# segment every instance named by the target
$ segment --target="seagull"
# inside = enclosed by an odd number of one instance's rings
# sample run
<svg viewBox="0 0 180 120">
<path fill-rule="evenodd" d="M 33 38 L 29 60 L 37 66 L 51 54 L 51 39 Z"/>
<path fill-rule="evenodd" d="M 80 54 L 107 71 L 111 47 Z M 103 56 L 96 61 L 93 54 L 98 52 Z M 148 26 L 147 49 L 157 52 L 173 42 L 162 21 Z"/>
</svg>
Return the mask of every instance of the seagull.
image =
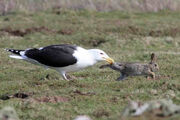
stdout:
<svg viewBox="0 0 180 120">
<path fill-rule="evenodd" d="M 55 70 L 60 73 L 65 80 L 69 80 L 68 79 L 65 73 L 78 71 L 87 67 L 92 66 L 96 63 L 100 61 L 105 61 L 109 63 L 109 64 L 113 64 L 114 62 L 114 60 L 107 55 L 103 50 L 97 49 L 86 49 L 79 46 L 67 44 L 61 44 L 57 45 L 51 45 L 39 48 L 32 48 L 23 50 L 15 49 L 7 49 L 5 50 L 12 53 L 12 55 L 9 55 L 9 57 L 17 59 L 25 60 L 26 61 L 34 64 L 43 66 L 46 68 L 50 68 Z"/>
</svg>

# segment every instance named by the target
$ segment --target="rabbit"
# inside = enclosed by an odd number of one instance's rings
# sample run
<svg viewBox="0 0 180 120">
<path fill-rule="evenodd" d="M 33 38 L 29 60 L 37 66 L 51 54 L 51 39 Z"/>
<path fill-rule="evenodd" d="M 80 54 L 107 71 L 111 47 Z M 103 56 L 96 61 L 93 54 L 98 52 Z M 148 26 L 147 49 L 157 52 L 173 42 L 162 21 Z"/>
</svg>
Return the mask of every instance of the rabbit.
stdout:
<svg viewBox="0 0 180 120">
<path fill-rule="evenodd" d="M 118 79 L 117 77 L 117 81 L 123 80 L 127 78 L 129 76 L 147 76 L 148 79 L 151 76 L 154 80 L 155 78 L 155 72 L 159 70 L 159 67 L 157 63 L 156 62 L 156 57 L 154 53 L 152 53 L 151 56 L 151 61 L 148 63 L 131 63 L 125 62 L 121 63 L 115 62 L 112 64 L 108 64 L 100 66 L 101 70 L 103 68 L 109 67 L 114 70 L 118 71 L 122 74 L 121 75 Z"/>
</svg>

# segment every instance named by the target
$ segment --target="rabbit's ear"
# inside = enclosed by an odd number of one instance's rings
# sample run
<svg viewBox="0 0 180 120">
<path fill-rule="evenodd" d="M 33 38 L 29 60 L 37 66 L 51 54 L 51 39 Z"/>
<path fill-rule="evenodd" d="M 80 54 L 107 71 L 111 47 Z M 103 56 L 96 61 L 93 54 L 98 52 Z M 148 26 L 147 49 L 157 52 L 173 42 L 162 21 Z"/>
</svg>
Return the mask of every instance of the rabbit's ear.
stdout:
<svg viewBox="0 0 180 120">
<path fill-rule="evenodd" d="M 152 53 L 151 56 L 151 63 L 155 62 L 156 61 L 156 57 L 155 53 Z"/>
</svg>

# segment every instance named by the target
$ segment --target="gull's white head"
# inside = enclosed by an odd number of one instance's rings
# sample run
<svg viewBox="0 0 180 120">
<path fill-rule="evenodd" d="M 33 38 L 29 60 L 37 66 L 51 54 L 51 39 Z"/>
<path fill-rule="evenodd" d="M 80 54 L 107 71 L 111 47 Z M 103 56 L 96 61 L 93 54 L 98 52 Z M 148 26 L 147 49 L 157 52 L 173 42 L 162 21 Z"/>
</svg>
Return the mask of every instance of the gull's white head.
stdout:
<svg viewBox="0 0 180 120">
<path fill-rule="evenodd" d="M 110 64 L 114 63 L 114 60 L 108 56 L 105 52 L 99 49 L 90 49 L 89 51 L 93 56 L 96 61 L 106 61 Z"/>
</svg>

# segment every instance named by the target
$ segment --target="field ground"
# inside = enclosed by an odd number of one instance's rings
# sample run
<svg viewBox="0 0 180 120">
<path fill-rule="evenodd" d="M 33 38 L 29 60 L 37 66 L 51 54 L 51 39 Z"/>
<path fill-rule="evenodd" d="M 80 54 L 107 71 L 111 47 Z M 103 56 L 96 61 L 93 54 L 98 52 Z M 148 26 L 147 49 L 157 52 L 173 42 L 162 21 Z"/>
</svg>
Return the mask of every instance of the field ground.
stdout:
<svg viewBox="0 0 180 120">
<path fill-rule="evenodd" d="M 120 119 L 121 112 L 128 102 L 128 100 L 134 100 L 145 101 L 164 98 L 171 98 L 176 104 L 180 104 L 180 29 L 180 14 L 167 11 L 163 11 L 158 13 L 137 13 L 115 12 L 72 11 L 56 9 L 44 12 L 28 13 L 16 12 L 0 17 L 0 72 L 0 96 L 11 95 L 18 93 L 25 93 L 29 95 L 28 99 L 13 98 L 6 100 L 0 100 L 0 108 L 7 106 L 13 106 L 16 110 L 21 120 L 53 120 L 57 119 L 72 120 L 75 116 L 83 114 L 88 115 L 93 119 L 104 120 L 111 120 Z M 105 62 L 98 63 L 94 66 L 79 72 L 69 74 L 77 79 L 70 81 L 62 80 L 61 76 L 56 72 L 52 70 L 46 70 L 42 67 L 33 65 L 24 61 L 9 58 L 7 53 L 3 48 L 13 48 L 22 49 L 36 47 L 40 47 L 52 44 L 60 44 L 63 43 L 75 44 L 87 48 L 100 48 L 117 61 L 142 62 L 149 62 L 151 52 L 157 53 L 160 70 L 157 74 L 158 78 L 155 80 L 148 80 L 143 77 L 131 77 L 121 83 L 114 80 L 120 75 L 119 73 L 110 69 L 99 69 L 100 65 L 105 64 Z M 129 119 L 155 119 L 153 116 L 151 117 L 138 117 Z M 178 119 L 176 118 L 166 118 L 169 119 Z M 160 117 L 159 119 L 165 119 Z"/>
</svg>

